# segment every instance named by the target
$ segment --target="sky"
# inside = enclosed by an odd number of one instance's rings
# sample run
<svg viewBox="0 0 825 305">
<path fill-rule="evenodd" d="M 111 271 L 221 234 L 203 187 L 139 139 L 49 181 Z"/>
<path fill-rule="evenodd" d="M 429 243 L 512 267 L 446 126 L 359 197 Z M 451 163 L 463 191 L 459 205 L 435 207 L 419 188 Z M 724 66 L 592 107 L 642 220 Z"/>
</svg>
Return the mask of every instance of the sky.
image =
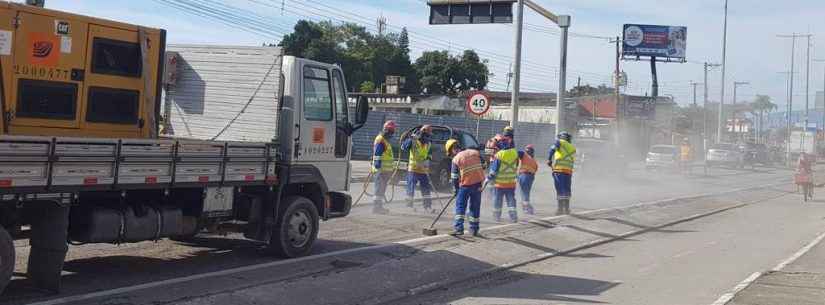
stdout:
<svg viewBox="0 0 825 305">
<path fill-rule="evenodd" d="M 413 60 L 427 50 L 448 50 L 457 54 L 466 49 L 476 50 L 483 59 L 488 59 L 492 74 L 489 90 L 505 90 L 508 83 L 507 75 L 514 58 L 514 24 L 480 25 L 429 25 L 427 0 L 89 0 L 47 0 L 45 7 L 166 29 L 169 43 L 191 43 L 237 45 L 259 45 L 265 42 L 278 42 L 299 19 L 326 20 L 358 23 L 376 33 L 378 17 L 386 17 L 389 31 L 398 32 L 403 26 L 409 29 Z M 615 47 L 606 37 L 621 36 L 622 25 L 626 23 L 687 26 L 687 63 L 659 63 L 657 67 L 661 96 L 672 95 L 680 105 L 693 103 L 693 82 L 703 83 L 703 62 L 722 63 L 724 0 L 533 0 L 553 13 L 572 15 L 568 56 L 568 89 L 578 83 L 591 85 L 608 84 L 615 67 Z M 733 81 L 750 83 L 738 86 L 737 102 L 749 102 L 757 94 L 769 95 L 783 110 L 788 100 L 788 74 L 780 73 L 790 70 L 792 39 L 777 37 L 783 34 L 811 34 L 810 104 L 813 108 L 815 94 L 825 86 L 825 62 L 814 62 L 825 57 L 825 0 L 729 0 L 725 104 L 733 101 Z M 521 91 L 555 93 L 558 87 L 559 41 L 558 28 L 550 21 L 526 8 Z M 226 24 L 209 17 L 197 16 L 174 5 L 181 2 L 210 3 L 235 11 L 246 18 L 241 22 L 262 24 L 259 31 L 250 31 L 237 24 Z M 806 95 L 806 38 L 797 38 L 795 52 L 793 109 L 804 109 Z M 650 66 L 648 62 L 622 61 L 622 70 L 628 74 L 629 83 L 625 93 L 643 95 L 650 91 Z M 710 101 L 719 101 L 721 94 L 721 67 L 709 71 L 708 93 Z M 698 103 L 702 103 L 703 87 L 697 86 Z"/>
</svg>

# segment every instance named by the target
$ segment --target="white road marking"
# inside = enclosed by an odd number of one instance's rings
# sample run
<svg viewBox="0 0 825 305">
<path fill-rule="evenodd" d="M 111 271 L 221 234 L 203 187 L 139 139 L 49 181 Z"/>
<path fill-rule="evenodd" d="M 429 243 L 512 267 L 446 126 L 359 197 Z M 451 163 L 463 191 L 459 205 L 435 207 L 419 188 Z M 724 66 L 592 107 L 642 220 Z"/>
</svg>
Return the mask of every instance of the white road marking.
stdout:
<svg viewBox="0 0 825 305">
<path fill-rule="evenodd" d="M 399 245 L 409 245 L 421 242 L 447 238 L 448 234 L 419 238 L 378 245 L 335 251 L 316 255 L 240 267 L 170 279 L 129 286 L 54 299 L 28 304 L 32 305 L 57 305 L 126 293 L 141 290 L 202 279 L 212 277 L 229 275 L 237 273 L 295 263 L 321 258 L 331 257 L 340 255 L 388 248 Z M 615 210 L 621 210 L 659 204 L 670 201 L 704 197 L 732 193 L 752 189 L 781 185 L 786 183 L 774 183 L 766 185 L 747 187 L 721 192 L 673 198 L 629 205 L 622 207 L 616 207 L 591 210 L 575 213 L 579 215 L 585 215 Z M 523 224 L 517 223 L 501 225 L 487 228 L 485 230 L 494 230 Z M 539 219 L 545 221 L 568 216 L 553 216 Z M 591 244 L 603 243 L 605 240 L 597 240 L 586 244 L 582 247 L 587 247 Z M 537 259 L 558 255 L 558 253 L 540 255 Z M 695 217 L 704 213 L 700 213 L 689 217 Z M 625 234 L 635 232 L 631 231 Z"/>
<path fill-rule="evenodd" d="M 743 281 L 737 285 L 730 291 L 721 296 L 711 305 L 724 305 L 734 298 L 736 294 L 747 287 L 761 275 L 761 272 L 755 272 Z"/>
<path fill-rule="evenodd" d="M 673 258 L 678 258 L 695 253 L 697 251 L 693 250 L 689 250 L 679 253 L 676 254 L 671 257 Z"/>
<path fill-rule="evenodd" d="M 731 301 L 735 296 L 735 295 L 749 286 L 763 273 L 760 272 L 755 272 L 737 285 L 730 291 L 722 296 L 715 302 L 711 305 L 724 305 Z M 809 251 L 824 239 L 825 239 L 825 232 L 821 232 L 817 237 L 791 256 L 781 262 L 770 271 L 779 271 L 783 269 L 788 265 L 792 263 Z"/>
<path fill-rule="evenodd" d="M 775 267 L 770 271 L 779 271 L 783 269 L 788 265 L 794 262 L 800 257 L 811 250 L 815 246 L 822 241 L 825 237 L 825 232 L 823 232 L 805 246 L 798 251 L 793 255 L 785 260 L 781 262 Z"/>
</svg>

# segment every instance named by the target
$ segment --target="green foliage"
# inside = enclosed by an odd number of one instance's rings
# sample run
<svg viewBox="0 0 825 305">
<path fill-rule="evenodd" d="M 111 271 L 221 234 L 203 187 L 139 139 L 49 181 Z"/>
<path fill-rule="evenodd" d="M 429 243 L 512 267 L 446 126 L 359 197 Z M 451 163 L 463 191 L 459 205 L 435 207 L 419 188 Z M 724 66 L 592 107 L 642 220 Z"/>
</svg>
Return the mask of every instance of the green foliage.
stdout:
<svg viewBox="0 0 825 305">
<path fill-rule="evenodd" d="M 607 87 L 606 85 L 602 84 L 597 87 L 590 86 L 589 83 L 585 85 L 575 86 L 567 91 L 567 97 L 573 97 L 592 96 L 599 95 L 614 94 L 614 88 Z"/>
<path fill-rule="evenodd" d="M 302 20 L 295 25 L 293 33 L 287 34 L 279 44 L 284 50 L 286 54 L 323 62 L 340 64 L 346 76 L 350 92 L 365 91 L 364 85 L 371 83 L 373 88 L 380 88 L 388 75 L 404 76 L 406 80 L 403 92 L 415 94 L 424 92 L 452 94 L 462 91 L 477 89 L 482 89 L 487 86 L 489 72 L 486 65 L 474 51 L 465 51 L 461 57 L 452 57 L 445 51 L 434 57 L 426 53 L 413 64 L 410 57 L 409 35 L 405 27 L 400 33 L 391 33 L 383 35 L 375 35 L 367 31 L 365 27 L 352 23 L 337 24 L 327 21 L 318 23 Z M 447 58 L 435 58 L 443 55 Z"/>
<path fill-rule="evenodd" d="M 371 81 L 366 81 L 362 83 L 361 84 L 359 88 L 361 93 L 373 93 L 375 92 L 376 84 Z"/>
<path fill-rule="evenodd" d="M 453 95 L 472 90 L 483 90 L 487 86 L 489 79 L 489 71 L 485 62 L 481 61 L 478 55 L 473 50 L 467 50 L 460 56 L 452 56 L 446 51 L 434 51 L 424 52 L 420 58 L 415 62 L 415 67 L 423 92 L 430 94 L 444 94 Z"/>
</svg>

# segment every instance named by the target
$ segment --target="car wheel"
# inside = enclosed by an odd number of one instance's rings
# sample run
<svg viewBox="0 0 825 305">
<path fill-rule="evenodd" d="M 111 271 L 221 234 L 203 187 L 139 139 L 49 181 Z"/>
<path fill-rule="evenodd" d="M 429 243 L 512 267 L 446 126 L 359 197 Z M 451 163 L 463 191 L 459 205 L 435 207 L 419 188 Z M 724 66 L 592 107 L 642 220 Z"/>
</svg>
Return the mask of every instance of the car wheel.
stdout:
<svg viewBox="0 0 825 305">
<path fill-rule="evenodd" d="M 307 198 L 299 196 L 293 196 L 284 199 L 283 204 L 284 208 L 279 215 L 276 223 L 271 233 L 270 242 L 267 248 L 270 252 L 279 256 L 290 258 L 304 256 L 310 253 L 312 247 L 317 237 L 319 228 L 319 217 L 317 209 L 312 201 Z"/>
<path fill-rule="evenodd" d="M 15 265 L 15 251 L 12 236 L 2 227 L 0 227 L 0 292 L 1 294 L 10 281 L 12 276 Z"/>
</svg>

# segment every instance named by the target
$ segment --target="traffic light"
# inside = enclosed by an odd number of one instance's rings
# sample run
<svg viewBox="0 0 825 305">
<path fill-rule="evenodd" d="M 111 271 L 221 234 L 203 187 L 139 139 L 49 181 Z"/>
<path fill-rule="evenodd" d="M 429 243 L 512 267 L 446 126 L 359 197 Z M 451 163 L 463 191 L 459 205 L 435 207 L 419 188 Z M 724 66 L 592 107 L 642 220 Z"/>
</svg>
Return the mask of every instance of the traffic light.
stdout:
<svg viewBox="0 0 825 305">
<path fill-rule="evenodd" d="M 476 24 L 499 23 L 513 23 L 513 14 L 512 5 L 517 0 L 427 0 L 430 7 L 430 13 L 429 24 Z"/>
</svg>

